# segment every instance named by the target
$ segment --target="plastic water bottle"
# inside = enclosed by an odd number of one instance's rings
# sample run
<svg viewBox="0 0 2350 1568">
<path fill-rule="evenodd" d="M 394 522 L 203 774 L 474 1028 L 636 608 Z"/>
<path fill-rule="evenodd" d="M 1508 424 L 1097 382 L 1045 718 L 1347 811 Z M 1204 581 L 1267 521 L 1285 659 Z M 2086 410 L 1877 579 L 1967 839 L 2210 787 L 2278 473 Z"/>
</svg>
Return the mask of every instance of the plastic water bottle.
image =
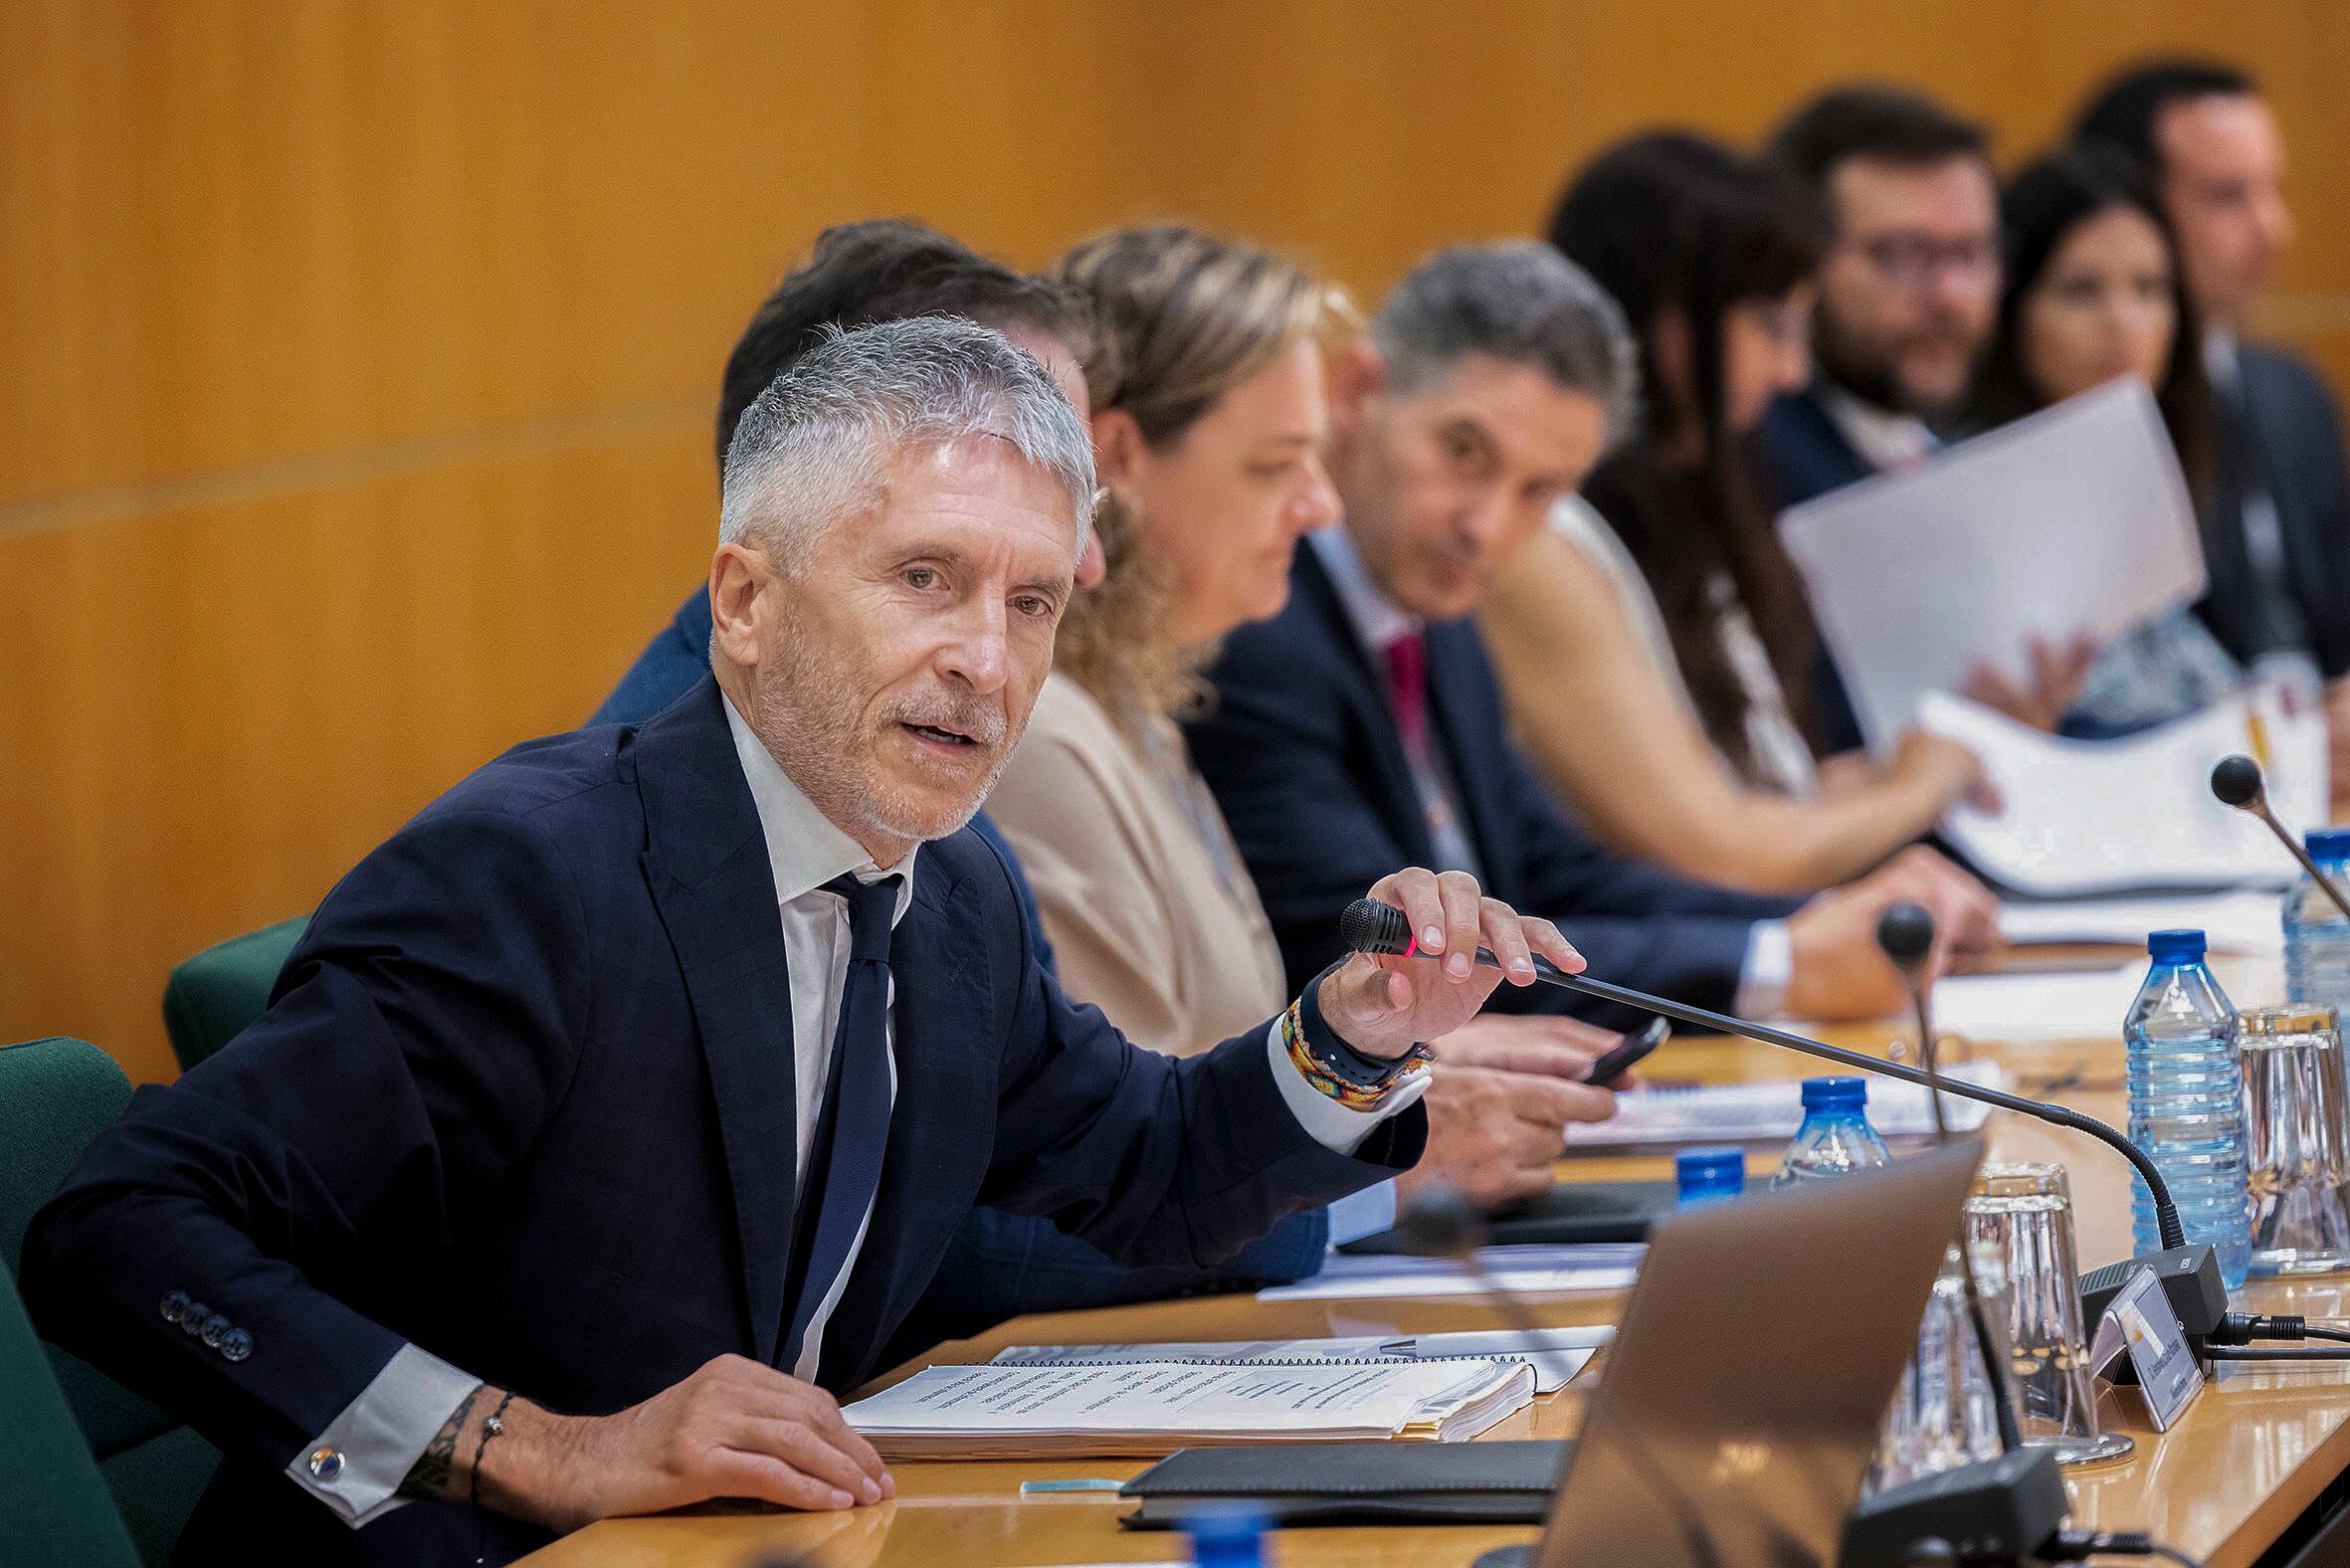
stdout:
<svg viewBox="0 0 2350 1568">
<path fill-rule="evenodd" d="M 2287 1001 L 2333 1006 L 2341 1017 L 2350 1018 L 2350 923 L 2316 883 L 2306 876 L 2284 895 L 2282 913 Z M 2350 828 L 2334 827 L 2309 831 L 2305 843 L 2311 858 L 2334 885 L 2350 890 Z"/>
<path fill-rule="evenodd" d="M 1865 1116 L 1866 1081 L 1859 1077 L 1828 1077 L 1805 1079 L 1801 1087 L 1804 1118 L 1770 1186 L 1779 1188 L 1889 1164 L 1892 1156 Z"/>
<path fill-rule="evenodd" d="M 2236 1012 L 2205 965 L 2206 939 L 2201 929 L 2153 931 L 2147 941 L 2153 965 L 2125 1020 L 2130 1138 L 2152 1158 L 2168 1184 L 2189 1242 L 2214 1246 L 2225 1284 L 2233 1290 L 2245 1281 L 2250 1263 L 2250 1213 Z M 2150 1194 L 2142 1181 L 2133 1179 L 2134 1248 L 2141 1254 L 2161 1248 Z"/>
<path fill-rule="evenodd" d="M 1677 1206 L 1684 1210 L 1738 1198 L 1744 1193 L 1745 1159 L 1743 1150 L 1735 1145 L 1684 1149 L 1676 1155 Z"/>
<path fill-rule="evenodd" d="M 1207 1509 L 1185 1521 L 1194 1561 L 1198 1568 L 1263 1568 L 1266 1519 L 1253 1511 Z"/>
</svg>

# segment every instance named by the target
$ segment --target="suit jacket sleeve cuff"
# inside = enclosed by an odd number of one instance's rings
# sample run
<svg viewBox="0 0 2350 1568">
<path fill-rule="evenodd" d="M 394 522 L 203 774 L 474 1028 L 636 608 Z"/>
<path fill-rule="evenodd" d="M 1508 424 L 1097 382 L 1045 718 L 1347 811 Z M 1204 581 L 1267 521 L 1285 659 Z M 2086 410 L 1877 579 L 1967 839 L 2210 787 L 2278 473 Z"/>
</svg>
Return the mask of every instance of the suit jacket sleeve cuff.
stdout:
<svg viewBox="0 0 2350 1568">
<path fill-rule="evenodd" d="M 346 1525 L 356 1529 L 406 1504 L 396 1491 L 458 1404 L 480 1386 L 480 1381 L 410 1343 L 402 1346 L 363 1391 L 286 1467 L 286 1475 L 328 1506 Z"/>
<path fill-rule="evenodd" d="M 1780 1015 L 1792 973 L 1793 958 L 1791 937 L 1786 923 L 1781 920 L 1757 921 L 1750 932 L 1732 1010 L 1743 1019 L 1769 1019 Z"/>
<path fill-rule="evenodd" d="M 1428 1076 L 1424 1071 L 1393 1089 L 1377 1107 L 1369 1110 L 1355 1110 L 1317 1091 L 1302 1075 L 1282 1042 L 1279 1018 L 1266 1029 L 1265 1039 L 1275 1082 L 1285 1103 L 1306 1133 L 1334 1153 L 1352 1157 L 1376 1128 L 1419 1100 L 1427 1087 Z M 1300 1010 L 1307 1030 L 1328 1028 L 1319 1019 L 1318 1010 Z M 1317 1047 L 1328 1049 L 1327 1041 L 1316 1040 Z"/>
<path fill-rule="evenodd" d="M 1332 1250 L 1394 1228 L 1398 1209 L 1396 1183 L 1391 1179 L 1331 1202 L 1327 1210 L 1327 1247 Z"/>
</svg>

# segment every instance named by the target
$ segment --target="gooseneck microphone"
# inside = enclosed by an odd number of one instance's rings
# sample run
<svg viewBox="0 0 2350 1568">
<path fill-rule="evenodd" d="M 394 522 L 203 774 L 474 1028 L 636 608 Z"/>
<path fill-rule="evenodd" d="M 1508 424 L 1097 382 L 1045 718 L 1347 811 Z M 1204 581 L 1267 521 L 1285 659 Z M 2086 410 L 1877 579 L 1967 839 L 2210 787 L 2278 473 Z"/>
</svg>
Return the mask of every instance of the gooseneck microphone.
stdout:
<svg viewBox="0 0 2350 1568">
<path fill-rule="evenodd" d="M 1928 964 L 1936 931 L 1931 913 L 1916 903 L 1904 901 L 1888 905 L 1879 916 L 1875 932 L 1878 946 L 1899 974 L 1909 995 L 1918 1030 L 1919 1065 L 1933 1085 L 1927 1095 L 1937 1145 L 1948 1142 L 1949 1133 L 1941 1099 L 1942 1078 L 1938 1068 L 1937 1039 L 1931 1025 Z M 1995 1420 L 2004 1454 L 2015 1454 L 2024 1446 L 2005 1354 L 1984 1307 L 1970 1246 L 1962 1235 L 1957 1249 L 1970 1323 L 1992 1390 Z"/>
<path fill-rule="evenodd" d="M 2346 918 L 2350 918 L 2350 897 L 2319 869 L 2299 839 L 2285 829 L 2266 802 L 2262 769 L 2252 756 L 2235 753 L 2214 765 L 2210 783 L 2213 794 L 2222 802 L 2260 820 Z"/>
<path fill-rule="evenodd" d="M 1927 1087 L 1936 1086 L 1928 1075 L 1918 1069 L 1580 974 L 1567 974 L 1537 953 L 1532 959 L 1536 980 L 1742 1038 L 1803 1053 L 1862 1073 L 1888 1077 Z M 2152 1195 L 2159 1232 L 2166 1251 L 2185 1246 L 2184 1231 L 2166 1182 L 2152 1160 L 2113 1127 L 2063 1105 L 2037 1101 L 1960 1079 L 1943 1079 L 1942 1090 L 2083 1133 L 2108 1145 L 2132 1163 Z M 1385 956 L 1413 956 L 1419 951 L 1402 911 L 1366 897 L 1350 904 L 1340 918 L 1340 937 L 1352 951 Z M 1480 945 L 1474 956 L 1477 963 L 1499 968 L 1495 955 Z"/>
<path fill-rule="evenodd" d="M 1831 1062 L 1853 1071 L 1886 1077 L 1958 1095 L 2082 1133 L 2108 1146 L 2130 1162 L 2150 1193 L 2162 1250 L 2090 1272 L 2082 1280 L 2084 1307 L 2091 1321 L 2140 1265 L 2154 1270 L 2186 1331 L 2199 1342 L 2220 1326 L 2228 1306 L 2214 1249 L 2207 1244 L 2189 1245 L 2169 1185 L 2150 1157 L 2110 1125 L 2063 1105 L 2033 1100 L 1961 1079 L 1937 1078 L 1918 1069 L 1580 974 L 1566 974 L 1537 953 L 1531 961 L 1538 981 Z M 1350 950 L 1375 955 L 1412 956 L 1419 951 L 1405 915 L 1390 905 L 1366 898 L 1353 901 L 1340 916 L 1339 933 Z M 1481 945 L 1474 954 L 1477 963 L 1499 967 L 1495 956 Z"/>
</svg>

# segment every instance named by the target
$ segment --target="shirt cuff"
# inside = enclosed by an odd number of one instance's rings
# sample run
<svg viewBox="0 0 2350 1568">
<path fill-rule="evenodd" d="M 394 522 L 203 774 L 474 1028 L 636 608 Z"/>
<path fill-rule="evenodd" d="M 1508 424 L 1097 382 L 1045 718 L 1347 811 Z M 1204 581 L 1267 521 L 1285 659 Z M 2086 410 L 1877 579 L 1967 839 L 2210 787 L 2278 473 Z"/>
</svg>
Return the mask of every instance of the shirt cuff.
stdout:
<svg viewBox="0 0 2350 1568">
<path fill-rule="evenodd" d="M 1792 940 L 1785 920 L 1763 920 L 1752 925 L 1732 1009 L 1741 1018 L 1761 1020 L 1780 1016 L 1793 969 Z"/>
<path fill-rule="evenodd" d="M 453 1411 L 482 1382 L 412 1344 L 405 1344 L 368 1385 L 285 1470 L 290 1478 L 328 1506 L 348 1527 L 359 1528 L 409 1501 L 395 1493 Z"/>
<path fill-rule="evenodd" d="M 1268 1027 L 1265 1037 L 1276 1083 L 1284 1100 L 1303 1129 L 1316 1140 L 1335 1153 L 1350 1157 L 1379 1124 L 1416 1102 L 1426 1090 L 1429 1075 L 1422 1071 L 1391 1091 L 1379 1106 L 1370 1110 L 1354 1110 L 1317 1091 L 1303 1077 L 1282 1041 L 1279 1018 Z"/>
<path fill-rule="evenodd" d="M 1327 1245 L 1332 1250 L 1392 1229 L 1398 1212 L 1396 1183 L 1391 1179 L 1333 1201 L 1327 1207 Z"/>
</svg>

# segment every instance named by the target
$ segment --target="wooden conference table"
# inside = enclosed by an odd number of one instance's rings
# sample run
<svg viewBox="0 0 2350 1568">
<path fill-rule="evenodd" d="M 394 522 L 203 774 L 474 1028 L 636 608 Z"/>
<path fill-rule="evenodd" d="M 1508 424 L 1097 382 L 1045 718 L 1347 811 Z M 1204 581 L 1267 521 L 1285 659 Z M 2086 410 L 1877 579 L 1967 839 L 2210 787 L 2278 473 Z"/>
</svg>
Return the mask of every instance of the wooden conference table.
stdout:
<svg viewBox="0 0 2350 1568">
<path fill-rule="evenodd" d="M 1116 1519 L 1132 1505 L 1110 1493 L 1019 1494 L 1024 1479 L 1131 1476 L 1145 1462 L 1097 1459 L 1069 1461 L 898 1464 L 894 1500 L 837 1515 L 691 1514 L 601 1521 L 527 1558 L 534 1568 L 723 1568 L 809 1559 L 830 1568 L 923 1568 L 946 1563 L 1008 1568 L 1169 1561 L 1187 1555 L 1180 1535 L 1120 1531 Z M 2301 1367 L 2226 1366 L 2171 1433 L 2154 1433 L 2134 1398 L 2106 1391 L 2102 1420 L 2138 1443 L 2128 1462 L 2067 1475 L 2075 1525 L 2144 1530 L 2218 1568 L 2256 1563 L 2350 1464 L 2350 1363 Z M 940 1345 L 926 1361 L 981 1361 L 1010 1344 L 1294 1337 L 1505 1326 L 1487 1308 L 1466 1299 L 1262 1303 L 1245 1294 L 1021 1318 L 977 1339 Z M 2129 1177 L 2121 1159 L 2084 1136 L 2001 1112 L 1989 1126 L 1994 1159 L 2062 1161 L 2070 1171 L 2083 1269 L 2129 1256 Z M 1489 1546 L 1533 1538 L 1529 1527 L 1315 1528 L 1281 1533 L 1272 1555 L 1283 1568 L 1465 1565 Z M 2022 1093 L 2063 1101 L 2118 1126 L 2124 1121 L 2121 1048 L 2117 1040 L 1974 1044 L 1971 1052 L 2003 1061 Z M 1804 1076 L 1805 1060 L 1762 1047 L 1709 1040 L 1672 1043 L 1645 1070 L 1649 1080 L 1732 1081 Z M 2236 1297 L 2241 1309 L 2350 1318 L 2350 1274 L 2290 1284 L 2255 1280 Z M 1571 1384 L 1492 1430 L 1488 1438 L 1570 1437 L 1605 1364 L 1605 1352 Z M 1557 1326 L 1614 1321 L 1624 1296 L 1597 1292 L 1531 1298 L 1536 1318 Z M 1576 1158 L 1561 1166 L 1567 1180 L 1669 1177 L 1665 1158 Z M 1881 1053 L 1896 1033 L 1889 1025 L 1829 1031 L 1835 1042 Z M 2243 993 L 2251 1002 L 2271 999 L 2273 978 Z M 1759 1150 L 1750 1158 L 1759 1170 L 1777 1153 Z"/>
</svg>

